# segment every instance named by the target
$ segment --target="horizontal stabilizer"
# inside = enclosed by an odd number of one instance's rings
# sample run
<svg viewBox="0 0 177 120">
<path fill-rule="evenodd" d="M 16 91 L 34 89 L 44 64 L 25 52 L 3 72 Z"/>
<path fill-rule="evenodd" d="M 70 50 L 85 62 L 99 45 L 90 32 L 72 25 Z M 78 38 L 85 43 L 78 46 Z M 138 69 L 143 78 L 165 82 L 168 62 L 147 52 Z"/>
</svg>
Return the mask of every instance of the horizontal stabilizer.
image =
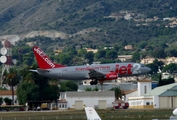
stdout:
<svg viewBox="0 0 177 120">
<path fill-rule="evenodd" d="M 43 73 L 50 72 L 50 71 L 45 69 L 37 68 L 37 70 L 30 70 L 28 71 L 39 73 Z"/>
<path fill-rule="evenodd" d="M 38 73 L 38 71 L 36 70 L 29 70 L 29 71 Z"/>
<path fill-rule="evenodd" d="M 45 69 L 37 68 L 37 71 L 40 72 L 44 73 L 49 72 L 51 71 Z"/>
</svg>

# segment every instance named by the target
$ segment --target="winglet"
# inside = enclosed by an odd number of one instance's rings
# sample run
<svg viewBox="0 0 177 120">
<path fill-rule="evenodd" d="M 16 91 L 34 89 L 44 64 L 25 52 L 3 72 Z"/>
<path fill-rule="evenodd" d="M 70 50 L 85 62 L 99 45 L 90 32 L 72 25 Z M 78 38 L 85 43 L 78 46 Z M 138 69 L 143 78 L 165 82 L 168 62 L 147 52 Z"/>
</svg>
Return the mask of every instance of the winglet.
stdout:
<svg viewBox="0 0 177 120">
<path fill-rule="evenodd" d="M 39 68 L 44 69 L 57 68 L 62 67 L 66 67 L 63 65 L 54 63 L 38 46 L 34 46 L 33 49 L 34 54 L 36 58 L 37 62 L 39 66 Z"/>
</svg>

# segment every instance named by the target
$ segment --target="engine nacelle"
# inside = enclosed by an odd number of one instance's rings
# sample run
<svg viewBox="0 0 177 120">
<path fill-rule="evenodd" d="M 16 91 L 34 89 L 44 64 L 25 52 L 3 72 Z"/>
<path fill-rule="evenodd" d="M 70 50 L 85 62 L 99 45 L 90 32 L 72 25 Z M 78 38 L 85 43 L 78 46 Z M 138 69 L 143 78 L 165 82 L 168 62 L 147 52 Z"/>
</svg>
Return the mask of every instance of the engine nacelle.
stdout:
<svg viewBox="0 0 177 120">
<path fill-rule="evenodd" d="M 118 74 L 114 72 L 109 72 L 111 73 L 108 73 L 105 75 L 105 79 L 108 80 L 114 80 L 118 78 Z"/>
</svg>

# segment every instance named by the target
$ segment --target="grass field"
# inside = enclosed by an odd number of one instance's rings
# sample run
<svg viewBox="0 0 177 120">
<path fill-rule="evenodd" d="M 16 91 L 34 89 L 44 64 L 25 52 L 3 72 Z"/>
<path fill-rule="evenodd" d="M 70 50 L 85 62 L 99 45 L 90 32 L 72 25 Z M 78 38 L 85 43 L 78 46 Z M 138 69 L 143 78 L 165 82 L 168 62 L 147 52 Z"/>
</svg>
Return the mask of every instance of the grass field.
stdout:
<svg viewBox="0 0 177 120">
<path fill-rule="evenodd" d="M 73 111 L 75 110 L 70 110 L 66 111 L 37 111 L 19 112 L 0 112 L 0 120 L 73 120 L 71 119 L 78 120 L 86 120 L 86 118 L 85 111 L 83 110 Z M 97 110 L 98 113 L 102 119 L 103 120 L 143 120 L 160 119 L 169 119 L 169 118 L 172 114 L 173 109 L 120 109 L 118 110 Z"/>
</svg>

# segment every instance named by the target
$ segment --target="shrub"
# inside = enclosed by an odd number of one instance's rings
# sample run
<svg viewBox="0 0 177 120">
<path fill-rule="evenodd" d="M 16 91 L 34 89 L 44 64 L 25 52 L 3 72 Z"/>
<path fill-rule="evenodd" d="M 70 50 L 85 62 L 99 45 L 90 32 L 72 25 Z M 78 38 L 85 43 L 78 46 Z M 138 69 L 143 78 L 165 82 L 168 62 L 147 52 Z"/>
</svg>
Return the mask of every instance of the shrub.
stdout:
<svg viewBox="0 0 177 120">
<path fill-rule="evenodd" d="M 5 101 L 6 105 L 11 105 L 11 102 L 12 100 L 6 97 L 5 99 L 4 97 L 4 103 Z"/>
</svg>

